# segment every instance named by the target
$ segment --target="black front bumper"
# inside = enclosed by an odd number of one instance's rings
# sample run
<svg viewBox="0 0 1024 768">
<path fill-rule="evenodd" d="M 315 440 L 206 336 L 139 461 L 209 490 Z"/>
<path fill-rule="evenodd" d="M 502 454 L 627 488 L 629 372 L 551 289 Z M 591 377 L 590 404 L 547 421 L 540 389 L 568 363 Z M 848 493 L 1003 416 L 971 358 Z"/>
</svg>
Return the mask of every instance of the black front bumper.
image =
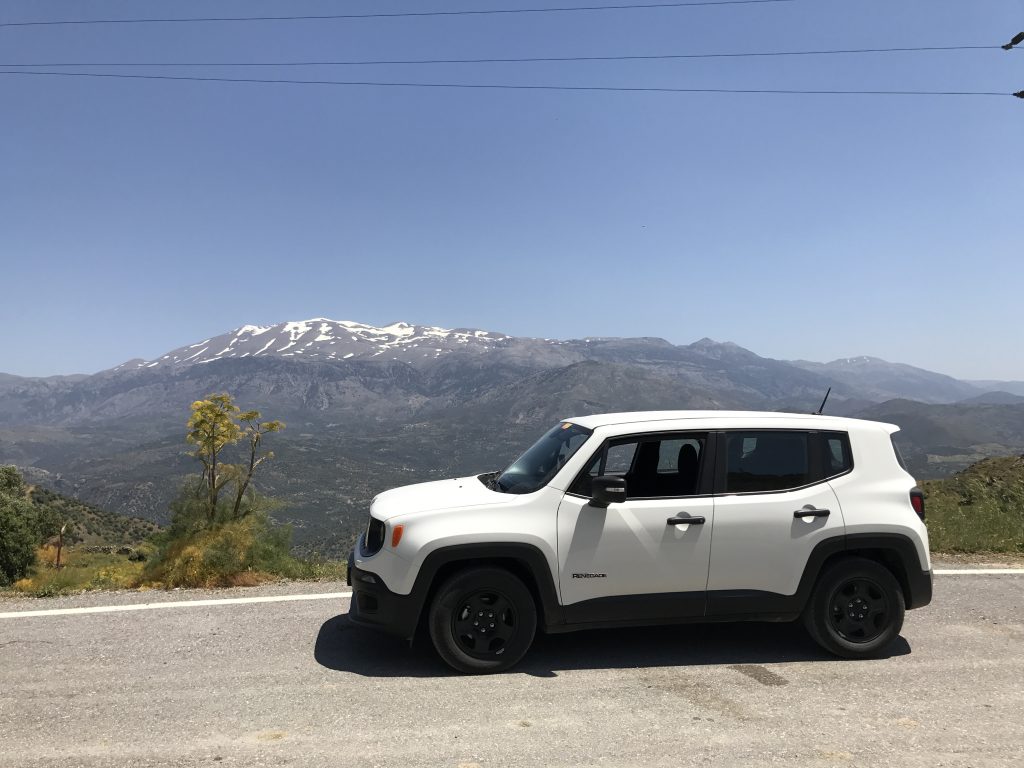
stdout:
<svg viewBox="0 0 1024 768">
<path fill-rule="evenodd" d="M 404 638 L 411 639 L 415 633 L 420 613 L 420 602 L 411 595 L 400 595 L 390 591 L 380 576 L 354 567 L 354 557 L 350 554 L 347 580 L 353 591 L 349 609 L 349 619 L 352 623 Z"/>
</svg>

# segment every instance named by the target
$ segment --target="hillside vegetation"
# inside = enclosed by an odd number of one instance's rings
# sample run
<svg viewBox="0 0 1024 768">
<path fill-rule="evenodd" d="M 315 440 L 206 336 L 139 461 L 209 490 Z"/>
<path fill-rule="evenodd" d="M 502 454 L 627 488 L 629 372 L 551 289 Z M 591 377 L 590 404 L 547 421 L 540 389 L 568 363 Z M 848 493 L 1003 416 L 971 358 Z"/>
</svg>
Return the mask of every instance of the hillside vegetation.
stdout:
<svg viewBox="0 0 1024 768">
<path fill-rule="evenodd" d="M 147 520 L 121 516 L 49 490 L 25 485 L 13 467 L 3 467 L 0 492 L 0 582 L 24 593 L 42 596 L 96 589 L 189 586 L 244 586 L 273 578 L 316 579 L 344 577 L 343 563 L 295 558 L 291 551 L 291 529 L 275 523 L 267 514 L 280 503 L 256 493 L 250 483 L 254 469 L 273 456 L 261 447 L 268 430 L 255 411 L 241 414 L 226 395 L 193 405 L 210 411 L 220 430 L 209 441 L 192 440 L 205 471 L 184 485 L 168 511 L 171 523 L 162 529 Z M 933 552 L 1024 554 L 1024 456 L 986 458 L 947 478 L 922 482 L 927 498 L 927 522 Z M 247 444 L 239 464 L 224 464 L 220 452 L 238 442 Z M 58 566 L 57 541 L 63 542 L 63 556 Z M 220 460 L 214 471 L 213 449 Z"/>
<path fill-rule="evenodd" d="M 930 542 L 933 551 L 948 552 L 989 552 L 1024 553 L 1024 456 L 984 459 L 948 478 L 924 482 L 922 486 L 926 494 L 926 508 Z"/>
<path fill-rule="evenodd" d="M 104 509 L 168 525 L 177 490 L 197 466 L 181 446 L 182 413 L 208 393 L 227 391 L 239 402 L 287 422 L 290 427 L 270 440 L 280 457 L 260 468 L 259 491 L 282 502 L 271 514 L 272 521 L 292 528 L 296 552 L 342 556 L 364 523 L 371 498 L 390 487 L 503 468 L 561 418 L 613 411 L 695 408 L 813 411 L 831 387 L 826 413 L 882 419 L 902 426 L 897 438 L 914 475 L 920 479 L 946 477 L 985 457 L 1024 453 L 1024 402 L 990 394 L 1004 382 L 969 383 L 920 369 L 861 356 L 824 364 L 775 360 L 733 344 L 704 339 L 684 346 L 656 338 L 527 339 L 476 329 L 444 329 L 398 323 L 381 328 L 355 322 L 318 318 L 263 327 L 245 326 L 206 340 L 197 340 L 149 361 L 138 360 L 91 376 L 55 379 L 0 377 L 0 462 L 22 466 L 30 479 Z"/>
<path fill-rule="evenodd" d="M 30 486 L 28 490 L 29 499 L 34 506 L 68 525 L 64 541 L 70 545 L 128 547 L 136 547 L 159 530 L 159 526 L 151 521 L 136 517 L 124 516 L 38 486 Z"/>
<path fill-rule="evenodd" d="M 343 563 L 295 558 L 291 552 L 291 528 L 271 521 L 268 512 L 280 503 L 257 492 L 255 482 L 257 470 L 275 456 L 263 443 L 285 427 L 280 421 L 263 420 L 258 411 L 242 411 L 228 394 L 215 394 L 192 404 L 186 438 L 202 471 L 185 482 L 170 507 L 170 523 L 163 531 L 148 521 L 116 515 L 42 488 L 29 488 L 14 466 L 0 467 L 0 586 L 10 585 L 21 592 L 43 596 L 92 589 L 142 587 L 151 588 L 245 586 L 276 578 L 341 578 L 345 572 Z M 82 543 L 101 546 L 68 546 Z"/>
</svg>

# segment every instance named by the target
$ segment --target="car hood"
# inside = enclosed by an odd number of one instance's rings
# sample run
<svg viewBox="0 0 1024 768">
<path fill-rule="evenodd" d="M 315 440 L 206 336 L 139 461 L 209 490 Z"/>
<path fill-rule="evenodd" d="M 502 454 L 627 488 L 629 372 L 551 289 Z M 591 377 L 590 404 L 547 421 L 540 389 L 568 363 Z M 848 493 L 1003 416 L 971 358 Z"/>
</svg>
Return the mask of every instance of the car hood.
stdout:
<svg viewBox="0 0 1024 768">
<path fill-rule="evenodd" d="M 476 476 L 458 478 L 415 484 L 392 489 L 379 494 L 374 500 L 371 506 L 371 513 L 375 518 L 385 521 L 396 516 L 442 509 L 452 509 L 477 506 L 487 506 L 505 504 L 514 501 L 517 496 L 490 490 Z"/>
</svg>

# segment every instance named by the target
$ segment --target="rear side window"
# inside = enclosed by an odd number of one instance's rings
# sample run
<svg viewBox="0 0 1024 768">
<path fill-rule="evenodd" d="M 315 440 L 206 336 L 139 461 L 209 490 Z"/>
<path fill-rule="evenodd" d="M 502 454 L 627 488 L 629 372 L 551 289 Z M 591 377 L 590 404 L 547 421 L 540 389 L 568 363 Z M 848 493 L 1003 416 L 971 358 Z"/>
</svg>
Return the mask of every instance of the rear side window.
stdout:
<svg viewBox="0 0 1024 768">
<path fill-rule="evenodd" d="M 849 439 L 847 433 L 831 432 L 822 432 L 821 436 L 823 452 L 822 464 L 824 479 L 835 477 L 843 474 L 851 470 L 853 465 L 850 450 Z"/>
<path fill-rule="evenodd" d="M 808 450 L 809 436 L 807 432 L 791 431 L 751 431 L 726 433 L 726 493 L 744 493 L 778 491 L 796 488 L 810 484 L 811 480 Z"/>
</svg>

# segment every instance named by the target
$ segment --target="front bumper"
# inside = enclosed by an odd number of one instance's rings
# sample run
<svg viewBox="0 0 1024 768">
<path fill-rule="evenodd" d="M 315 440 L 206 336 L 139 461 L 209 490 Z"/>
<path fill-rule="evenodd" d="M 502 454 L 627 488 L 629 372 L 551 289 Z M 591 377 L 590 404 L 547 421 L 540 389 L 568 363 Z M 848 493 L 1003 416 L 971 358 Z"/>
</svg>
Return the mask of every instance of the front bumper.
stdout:
<svg viewBox="0 0 1024 768">
<path fill-rule="evenodd" d="M 420 604 L 412 595 L 399 595 L 389 590 L 380 576 L 354 567 L 354 556 L 350 554 L 348 562 L 348 583 L 352 588 L 353 593 L 351 598 L 348 617 L 352 623 L 408 639 L 413 637 L 419 620 Z"/>
</svg>

